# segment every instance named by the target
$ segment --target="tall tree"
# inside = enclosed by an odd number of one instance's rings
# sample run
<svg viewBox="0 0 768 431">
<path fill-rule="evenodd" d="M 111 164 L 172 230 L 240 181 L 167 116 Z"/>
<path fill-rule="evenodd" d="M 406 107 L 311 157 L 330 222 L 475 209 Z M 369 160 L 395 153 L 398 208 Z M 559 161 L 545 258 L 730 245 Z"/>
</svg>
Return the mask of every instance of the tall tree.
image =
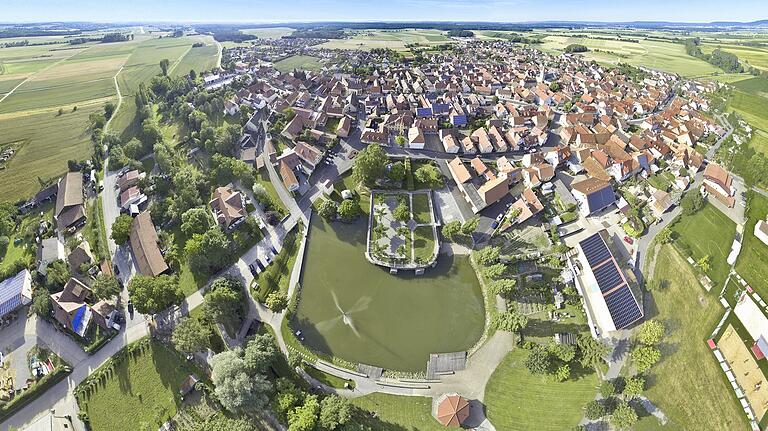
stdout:
<svg viewBox="0 0 768 431">
<path fill-rule="evenodd" d="M 192 318 L 184 318 L 174 329 L 172 335 L 171 340 L 175 348 L 181 352 L 188 353 L 192 353 L 207 347 L 212 333 L 210 327 L 202 324 L 198 319 Z"/>
<path fill-rule="evenodd" d="M 180 302 L 183 297 L 179 290 L 176 278 L 168 275 L 163 275 L 156 277 L 141 275 L 137 275 L 133 277 L 128 285 L 128 289 L 133 303 L 138 312 L 144 314 L 149 314 L 161 311 L 174 303 Z"/>
<path fill-rule="evenodd" d="M 353 177 L 356 181 L 361 182 L 369 186 L 373 185 L 376 180 L 381 178 L 385 171 L 385 167 L 388 160 L 385 151 L 378 145 L 369 145 L 360 152 L 355 159 L 353 166 Z"/>
<path fill-rule="evenodd" d="M 116 218 L 112 225 L 111 237 L 115 242 L 116 244 L 121 245 L 127 243 L 130 237 L 131 227 L 133 220 L 131 216 L 126 214 L 122 214 Z"/>
<path fill-rule="evenodd" d="M 163 77 L 168 75 L 168 70 L 170 63 L 168 59 L 162 59 L 159 64 L 162 72 Z"/>
<path fill-rule="evenodd" d="M 248 373 L 239 350 L 221 352 L 212 358 L 212 380 L 215 387 L 215 394 L 224 408 L 236 414 L 244 414 L 265 408 L 268 402 L 268 393 L 272 388 L 263 375 L 258 374 L 252 375 Z"/>
<path fill-rule="evenodd" d="M 103 274 L 96 277 L 91 287 L 93 295 L 98 299 L 110 300 L 120 294 L 121 290 L 122 290 L 117 278 L 112 275 L 105 275 Z"/>
</svg>

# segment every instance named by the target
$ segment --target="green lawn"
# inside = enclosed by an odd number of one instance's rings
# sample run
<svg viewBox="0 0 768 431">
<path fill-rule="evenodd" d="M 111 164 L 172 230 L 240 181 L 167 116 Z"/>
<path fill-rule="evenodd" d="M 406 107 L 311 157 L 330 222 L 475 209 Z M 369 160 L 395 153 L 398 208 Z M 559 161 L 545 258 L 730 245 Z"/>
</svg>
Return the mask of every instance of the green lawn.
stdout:
<svg viewBox="0 0 768 431">
<path fill-rule="evenodd" d="M 350 380 L 345 380 L 317 369 L 312 366 L 305 363 L 301 366 L 307 374 L 324 384 L 337 389 L 346 389 L 344 384 L 348 384 L 351 389 L 355 387 L 354 381 Z"/>
<path fill-rule="evenodd" d="M 139 429 L 156 429 L 166 420 L 174 415 L 181 404 L 179 389 L 180 385 L 189 374 L 194 373 L 201 378 L 205 376 L 194 368 L 176 352 L 156 341 L 152 341 L 144 349 L 130 353 L 124 352 L 125 356 L 103 380 L 95 385 L 94 392 L 89 396 L 82 395 L 78 397 L 79 407 L 89 415 L 91 430 L 132 431 Z"/>
<path fill-rule="evenodd" d="M 675 244 L 686 252 L 690 253 L 695 261 L 705 256 L 710 256 L 711 264 L 711 270 L 706 273 L 713 281 L 717 291 L 722 287 L 727 277 L 730 268 L 726 261 L 735 233 L 735 224 L 711 204 L 707 203 L 702 210 L 691 216 L 682 215 L 672 223 L 671 228 L 676 235 Z"/>
<path fill-rule="evenodd" d="M 446 429 L 431 416 L 431 399 L 426 397 L 399 396 L 379 393 L 375 393 L 366 396 L 350 399 L 352 404 L 366 411 L 375 412 L 376 420 L 369 415 L 364 415 L 362 422 L 377 431 L 441 431 Z M 497 429 L 502 429 L 496 424 Z"/>
<path fill-rule="evenodd" d="M 731 430 L 748 428 L 744 416 L 720 367 L 705 342 L 725 312 L 714 295 L 706 293 L 685 261 L 673 247 L 663 246 L 656 258 L 656 266 L 653 279 L 664 281 L 665 287 L 653 293 L 653 301 L 647 301 L 650 308 L 646 316 L 662 321 L 669 331 L 661 346 L 662 360 L 652 369 L 646 394 L 670 418 L 671 422 L 692 430 L 696 429 Z"/>
<path fill-rule="evenodd" d="M 300 242 L 300 238 L 297 233 L 296 228 L 291 233 L 287 234 L 284 239 L 283 246 L 278 255 L 272 258 L 272 262 L 266 267 L 265 271 L 255 276 L 254 281 L 259 287 L 255 287 L 256 297 L 260 302 L 264 302 L 269 294 L 274 291 L 281 292 L 287 294 L 289 287 L 290 278 L 293 267 L 297 258 Z"/>
<path fill-rule="evenodd" d="M 758 193 L 750 191 L 748 197 L 749 204 L 746 215 L 748 220 L 745 226 L 743 246 L 735 267 L 737 272 L 764 298 L 768 297 L 768 247 L 754 235 L 754 228 L 758 220 L 765 220 L 768 213 L 768 199 Z"/>
<path fill-rule="evenodd" d="M 421 224 L 424 223 L 431 223 L 431 210 L 428 196 L 420 193 L 412 195 L 412 207 L 413 217 L 416 222 Z"/>
<path fill-rule="evenodd" d="M 421 261 L 426 262 L 430 260 L 434 255 L 434 250 L 435 242 L 433 230 L 431 226 L 419 226 L 414 231 L 414 257 L 417 262 Z"/>
<path fill-rule="evenodd" d="M 265 169 L 256 171 L 255 176 L 256 183 L 263 186 L 270 198 L 270 202 L 274 208 L 273 209 L 279 212 L 284 215 L 288 215 L 288 210 L 286 209 L 284 204 L 280 198 Z"/>
<path fill-rule="evenodd" d="M 322 65 L 319 61 L 318 57 L 302 55 L 295 55 L 276 62 L 274 66 L 277 70 L 285 73 L 293 71 L 294 69 L 318 71 L 322 69 Z"/>
<path fill-rule="evenodd" d="M 592 372 L 561 383 L 545 380 L 540 376 L 531 374 L 523 364 L 529 352 L 521 349 L 516 349 L 509 353 L 493 374 L 485 390 L 485 401 L 488 417 L 497 429 L 510 430 L 568 430 L 575 426 L 582 419 L 584 405 L 596 396 L 598 381 L 596 374 Z"/>
</svg>

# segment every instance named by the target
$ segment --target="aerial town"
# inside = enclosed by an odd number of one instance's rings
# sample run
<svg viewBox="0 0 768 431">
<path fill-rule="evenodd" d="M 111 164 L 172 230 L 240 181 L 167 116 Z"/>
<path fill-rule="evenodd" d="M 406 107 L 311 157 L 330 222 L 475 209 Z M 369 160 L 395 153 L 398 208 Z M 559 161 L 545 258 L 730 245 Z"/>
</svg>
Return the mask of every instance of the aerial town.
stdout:
<svg viewBox="0 0 768 431">
<path fill-rule="evenodd" d="M 42 112 L 59 122 L 78 115 L 84 145 L 49 176 L 39 173 L 29 193 L 2 199 L 0 220 L 0 430 L 436 430 L 450 428 L 485 430 L 766 429 L 768 422 L 768 241 L 768 160 L 754 145 L 768 136 L 755 114 L 734 105 L 768 77 L 760 70 L 697 76 L 630 61 L 601 61 L 617 53 L 573 43 L 560 50 L 544 49 L 548 36 L 503 36 L 500 30 L 478 30 L 469 23 L 457 30 L 431 27 L 257 28 L 255 32 L 211 26 L 85 28 L 66 35 L 77 59 L 105 69 L 99 81 L 82 80 L 81 93 L 109 85 L 110 98 L 48 102 L 24 89 L 66 72 L 55 62 L 6 88 L 2 77 L 27 63 L 10 55 L 43 48 L 9 39 L 0 51 L 0 182 L 10 181 L 36 138 L 18 139 L 2 117 Z M 633 30 L 633 44 L 662 43 L 665 32 Z M 712 67 L 716 54 L 680 51 L 681 60 Z M 584 43 L 614 41 L 609 30 L 595 29 Z M 403 50 L 380 43 L 408 34 Z M 39 39 L 52 52 L 63 42 Z M 121 59 L 115 72 L 106 63 Z"/>
</svg>

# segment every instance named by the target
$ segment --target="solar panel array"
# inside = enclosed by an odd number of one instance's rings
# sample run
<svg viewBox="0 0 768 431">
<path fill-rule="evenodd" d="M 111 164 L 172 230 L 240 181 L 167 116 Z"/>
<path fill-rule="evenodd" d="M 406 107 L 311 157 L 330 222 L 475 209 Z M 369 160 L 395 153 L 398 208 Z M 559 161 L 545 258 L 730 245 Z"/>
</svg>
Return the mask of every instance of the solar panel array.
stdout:
<svg viewBox="0 0 768 431">
<path fill-rule="evenodd" d="M 593 267 L 593 273 L 600 289 L 602 293 L 606 293 L 624 282 L 620 273 L 613 260 L 610 260 L 605 263 L 597 267 Z"/>
<path fill-rule="evenodd" d="M 605 244 L 599 234 L 595 234 L 579 242 L 579 243 L 589 264 L 592 267 L 610 258 L 611 255 Z"/>
<path fill-rule="evenodd" d="M 600 289 L 616 329 L 624 329 L 641 318 L 643 314 L 631 290 L 624 280 L 615 260 L 599 232 L 595 234 L 583 240 L 579 244 Z"/>
<path fill-rule="evenodd" d="M 642 317 L 642 313 L 629 287 L 625 284 L 620 288 L 612 292 L 604 297 L 606 304 L 617 329 L 624 329 Z"/>
</svg>

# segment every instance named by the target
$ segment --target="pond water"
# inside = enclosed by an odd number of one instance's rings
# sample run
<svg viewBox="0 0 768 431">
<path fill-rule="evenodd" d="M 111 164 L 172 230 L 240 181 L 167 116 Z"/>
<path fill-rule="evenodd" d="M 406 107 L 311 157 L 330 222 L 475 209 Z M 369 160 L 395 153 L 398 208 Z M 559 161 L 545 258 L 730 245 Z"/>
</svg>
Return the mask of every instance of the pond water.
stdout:
<svg viewBox="0 0 768 431">
<path fill-rule="evenodd" d="M 437 267 L 428 269 L 423 277 L 409 274 L 390 275 L 388 271 L 369 263 L 364 256 L 366 237 L 366 219 L 352 224 L 328 223 L 319 217 L 313 217 L 304 264 L 301 295 L 295 325 L 305 336 L 304 343 L 312 349 L 354 362 L 380 366 L 387 369 L 406 371 L 425 371 L 429 353 L 460 351 L 470 349 L 482 335 L 484 323 L 484 308 L 481 288 L 467 257 L 440 255 Z"/>
</svg>

